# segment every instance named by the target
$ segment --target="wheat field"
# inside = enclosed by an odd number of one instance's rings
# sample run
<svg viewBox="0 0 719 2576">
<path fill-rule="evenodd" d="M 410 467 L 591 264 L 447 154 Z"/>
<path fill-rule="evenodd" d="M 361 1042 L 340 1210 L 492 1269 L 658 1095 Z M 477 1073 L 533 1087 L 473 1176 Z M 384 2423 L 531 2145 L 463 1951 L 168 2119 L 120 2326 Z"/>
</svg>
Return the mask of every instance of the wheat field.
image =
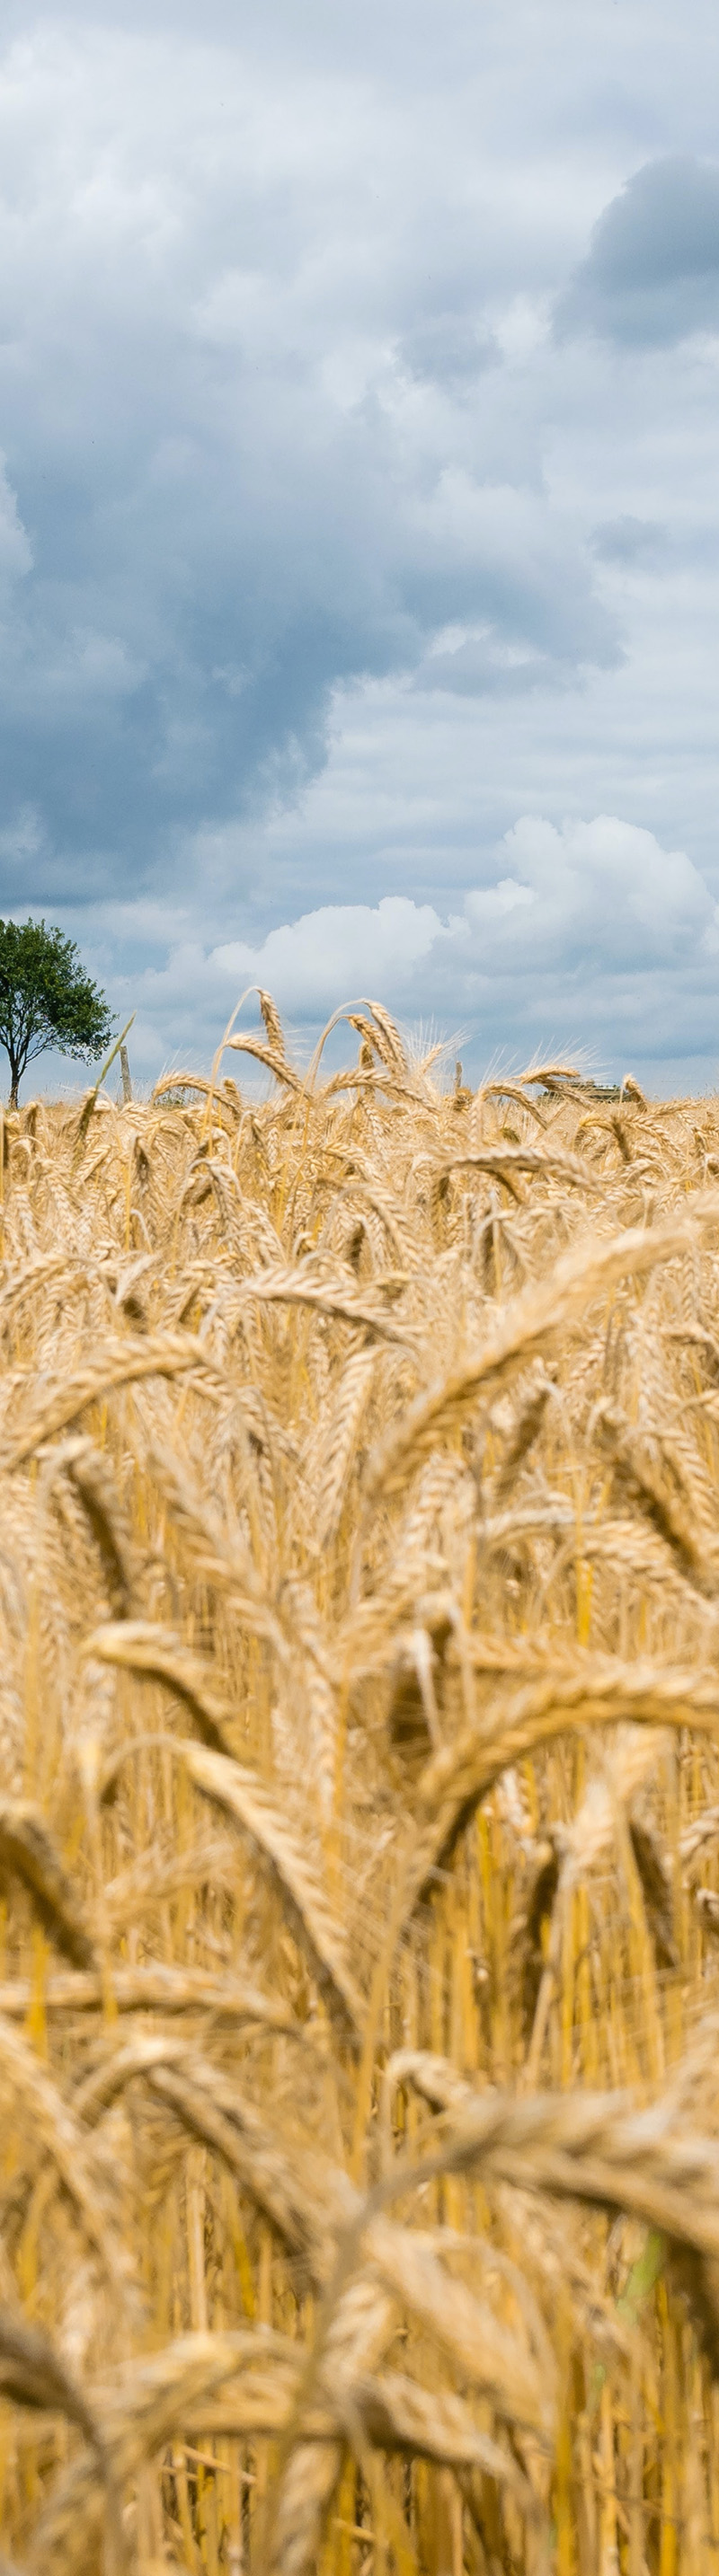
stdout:
<svg viewBox="0 0 719 2576">
<path fill-rule="evenodd" d="M 159 2575 L 334 2576 L 719 2576 L 719 1100 L 648 1105 L 631 1081 L 612 1099 L 560 1067 L 470 1090 L 413 1057 L 378 1003 L 350 1012 L 348 1071 L 296 1070 L 268 995 L 258 1038 L 231 1038 L 209 1082 L 177 1074 L 145 1104 L 30 1105 L 3 1124 L 0 1430 L 0 2568 L 41 2576 Z M 262 1103 L 227 1074 L 245 1050 L 272 1076 Z"/>
</svg>

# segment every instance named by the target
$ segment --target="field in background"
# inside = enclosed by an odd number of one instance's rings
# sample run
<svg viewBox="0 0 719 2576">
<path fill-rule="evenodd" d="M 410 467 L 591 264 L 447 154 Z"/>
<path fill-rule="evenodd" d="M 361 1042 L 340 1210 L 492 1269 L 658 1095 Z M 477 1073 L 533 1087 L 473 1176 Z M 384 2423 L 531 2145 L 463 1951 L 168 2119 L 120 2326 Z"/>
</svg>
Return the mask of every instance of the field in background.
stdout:
<svg viewBox="0 0 719 2576">
<path fill-rule="evenodd" d="M 248 1103 L 225 1077 L 144 1106 L 31 1107 L 3 1124 L 0 1418 L 0 2563 L 50 2576 L 184 2569 L 289 2576 L 637 2576 L 719 2572 L 719 1231 L 719 1105 L 605 1099 L 560 1074 L 443 1095 L 379 1008 L 356 1015 L 357 1065 L 311 1092 L 286 1060 L 280 1023 L 265 996 L 260 1056 L 277 1078 L 270 1104 Z"/>
</svg>

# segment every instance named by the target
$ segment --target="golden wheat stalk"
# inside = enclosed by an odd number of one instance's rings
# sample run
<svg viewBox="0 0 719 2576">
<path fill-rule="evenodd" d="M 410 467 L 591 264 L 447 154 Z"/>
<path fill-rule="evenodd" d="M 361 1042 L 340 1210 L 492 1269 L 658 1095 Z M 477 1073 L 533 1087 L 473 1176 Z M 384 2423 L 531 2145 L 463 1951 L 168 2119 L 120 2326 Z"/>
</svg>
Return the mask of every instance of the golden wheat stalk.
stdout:
<svg viewBox="0 0 719 2576">
<path fill-rule="evenodd" d="M 591 1237 L 561 1256 L 540 1288 L 534 1284 L 510 1304 L 500 1328 L 470 1360 L 441 1379 L 409 1407 L 401 1426 L 381 1445 L 368 1470 L 365 1492 L 365 1507 L 400 1484 L 429 1445 L 460 1419 L 481 1390 L 504 1383 L 519 1366 L 547 1350 L 582 1310 L 629 1274 L 636 1279 L 675 1257 L 695 1240 L 699 1229 L 719 1224 L 719 1202 L 714 1194 L 706 1201 L 697 1194 L 690 1217 L 661 1229 L 634 1228 L 604 1244 Z"/>
<path fill-rule="evenodd" d="M 330 2011 L 336 2014 L 345 2036 L 356 2042 L 361 2028 L 363 2006 L 347 1963 L 345 1934 L 334 1914 L 324 1887 L 290 1822 L 280 1811 L 269 1787 L 245 1764 L 185 1739 L 159 1738 L 182 1764 L 186 1774 L 203 1795 L 242 1828 L 267 1865 L 281 1896 L 282 1905 L 308 1957 L 308 1961 Z M 141 1737 L 119 1749 L 106 1768 L 103 1781 L 103 1797 L 112 1792 L 121 1763 L 130 1753 L 141 1754 L 145 1740 Z"/>
<path fill-rule="evenodd" d="M 0 1764 L 1 2304 L 17 2340 L 4 2365 L 1 2458 L 5 2552 L 33 2576 L 97 2576 L 114 2511 L 137 2570 L 332 2576 L 483 2576 L 486 2567 L 576 2576 L 708 2566 L 719 2545 L 716 2399 L 719 2344 L 717 1445 L 719 1118 L 715 1105 L 604 1097 L 574 1067 L 539 1063 L 520 1078 L 446 1088 L 435 1048 L 420 1060 L 380 1004 L 356 999 L 324 1030 L 309 1071 L 295 1065 L 272 996 L 259 992 L 260 1033 L 238 1048 L 277 1076 L 264 1101 L 219 1076 L 168 1075 L 149 1104 L 101 1102 L 80 1170 L 77 1107 L 34 1102 L 3 1122 L 0 1143 Z M 322 1049 L 339 1016 L 360 1059 L 322 1079 Z"/>
<path fill-rule="evenodd" d="M 97 1964 L 93 1938 L 76 1893 L 65 1870 L 45 1818 L 31 1802 L 5 1799 L 0 1804 L 0 1878 L 6 1883 L 15 1878 L 28 1890 L 41 1924 L 52 1935 L 61 1951 L 80 1969 L 90 1970 Z"/>
</svg>

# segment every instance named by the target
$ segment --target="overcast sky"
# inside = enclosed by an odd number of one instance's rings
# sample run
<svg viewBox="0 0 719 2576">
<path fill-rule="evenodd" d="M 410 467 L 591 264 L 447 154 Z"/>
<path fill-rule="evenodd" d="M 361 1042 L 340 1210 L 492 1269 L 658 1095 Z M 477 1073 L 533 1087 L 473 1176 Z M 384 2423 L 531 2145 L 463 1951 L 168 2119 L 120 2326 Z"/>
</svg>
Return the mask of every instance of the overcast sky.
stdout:
<svg viewBox="0 0 719 2576">
<path fill-rule="evenodd" d="M 719 17 L 703 0 L 389 0 L 106 0 L 70 7 L 4 0 L 0 92 L 0 906 L 17 917 L 41 911 L 71 932 L 120 1013 L 138 1009 L 130 1053 L 145 1082 L 167 1063 L 206 1063 L 241 990 L 253 978 L 271 987 L 301 1046 L 339 1001 L 375 993 L 409 1022 L 455 1037 L 471 1070 L 583 1046 L 597 1071 L 635 1071 L 664 1093 L 719 1081 Z"/>
</svg>

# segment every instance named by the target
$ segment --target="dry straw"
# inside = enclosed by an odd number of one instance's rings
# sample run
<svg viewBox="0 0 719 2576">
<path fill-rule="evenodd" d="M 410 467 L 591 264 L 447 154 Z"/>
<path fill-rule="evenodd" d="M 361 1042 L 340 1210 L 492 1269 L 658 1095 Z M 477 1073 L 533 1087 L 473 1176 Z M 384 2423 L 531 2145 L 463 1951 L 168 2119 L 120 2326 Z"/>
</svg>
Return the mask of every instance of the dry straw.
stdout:
<svg viewBox="0 0 719 2576">
<path fill-rule="evenodd" d="M 292 1063 L 273 998 L 259 993 L 260 1034 L 228 1027 L 225 1046 L 263 1068 L 266 1098 L 225 1074 L 168 1076 L 147 1106 L 92 1094 L 81 1111 L 36 1103 L 4 1121 L 0 1343 L 0 2491 L 1 2565 L 37 2576 L 174 2568 L 216 2576 L 672 2576 L 719 2566 L 719 1513 L 718 1109 L 709 1101 L 651 1107 L 629 1077 L 615 1103 L 562 1065 L 447 1093 L 434 1056 L 416 1061 L 382 1005 L 361 999 L 343 1012 L 358 1060 L 326 1077 L 323 1037 L 307 1074 Z"/>
</svg>

